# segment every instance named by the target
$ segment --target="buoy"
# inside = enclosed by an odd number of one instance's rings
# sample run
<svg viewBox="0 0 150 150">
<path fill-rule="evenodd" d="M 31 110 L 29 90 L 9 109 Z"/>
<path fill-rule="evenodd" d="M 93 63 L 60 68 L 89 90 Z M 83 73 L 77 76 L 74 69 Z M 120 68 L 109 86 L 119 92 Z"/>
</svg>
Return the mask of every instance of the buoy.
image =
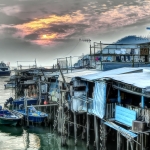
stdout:
<svg viewBox="0 0 150 150">
<path fill-rule="evenodd" d="M 45 105 L 49 104 L 48 103 L 45 99 L 44 104 Z"/>
</svg>

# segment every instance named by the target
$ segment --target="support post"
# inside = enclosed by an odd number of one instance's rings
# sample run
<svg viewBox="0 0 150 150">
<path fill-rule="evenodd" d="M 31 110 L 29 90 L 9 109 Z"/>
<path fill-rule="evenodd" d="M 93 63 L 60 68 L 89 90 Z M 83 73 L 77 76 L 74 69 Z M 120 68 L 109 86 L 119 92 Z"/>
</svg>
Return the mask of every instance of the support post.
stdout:
<svg viewBox="0 0 150 150">
<path fill-rule="evenodd" d="M 137 137 L 136 150 L 138 150 L 139 144 L 138 145 L 139 139 L 139 134 Z"/>
<path fill-rule="evenodd" d="M 68 139 L 70 135 L 70 125 L 69 121 L 68 122 Z M 68 112 L 68 120 L 69 120 L 69 110 Z"/>
<path fill-rule="evenodd" d="M 70 59 L 71 67 L 71 73 L 72 71 L 72 57 L 70 55 Z"/>
<path fill-rule="evenodd" d="M 66 58 L 66 64 L 67 74 L 68 72 L 68 65 L 67 56 Z"/>
<path fill-rule="evenodd" d="M 88 67 L 92 67 L 92 55 L 91 57 L 92 53 L 91 48 L 92 48 L 90 43 L 90 66 Z"/>
<path fill-rule="evenodd" d="M 41 88 L 40 77 L 38 81 L 39 93 L 39 105 L 41 105 Z"/>
<path fill-rule="evenodd" d="M 130 142 L 131 150 L 134 150 L 134 142 L 131 140 Z"/>
<path fill-rule="evenodd" d="M 95 67 L 96 69 L 96 65 L 95 54 L 95 41 L 94 44 L 94 55 Z"/>
<path fill-rule="evenodd" d="M 120 150 L 120 146 L 121 148 L 120 144 L 121 140 L 120 142 L 120 134 L 117 130 L 117 150 Z"/>
<path fill-rule="evenodd" d="M 89 148 L 89 139 L 90 141 L 89 134 L 89 126 L 90 128 L 89 119 L 90 119 L 88 113 L 87 114 L 87 148 Z"/>
<path fill-rule="evenodd" d="M 144 97 L 145 96 L 141 96 L 141 108 L 144 109 L 145 108 Z"/>
<path fill-rule="evenodd" d="M 98 125 L 97 117 L 95 115 L 94 117 L 94 124 L 95 138 L 95 142 L 96 150 L 99 150 L 99 138 Z"/>
<path fill-rule="evenodd" d="M 102 44 L 100 40 L 100 56 L 101 68 L 101 72 L 103 70 L 102 59 Z"/>
<path fill-rule="evenodd" d="M 129 150 L 129 140 L 127 138 L 127 148 L 125 149 Z"/>
<path fill-rule="evenodd" d="M 118 102 L 120 105 L 121 101 L 120 90 L 118 88 Z"/>
<path fill-rule="evenodd" d="M 76 120 L 77 122 L 76 117 L 76 112 L 74 110 L 74 135 L 75 141 L 75 145 L 77 145 L 77 126 L 76 123 L 77 125 Z"/>
</svg>

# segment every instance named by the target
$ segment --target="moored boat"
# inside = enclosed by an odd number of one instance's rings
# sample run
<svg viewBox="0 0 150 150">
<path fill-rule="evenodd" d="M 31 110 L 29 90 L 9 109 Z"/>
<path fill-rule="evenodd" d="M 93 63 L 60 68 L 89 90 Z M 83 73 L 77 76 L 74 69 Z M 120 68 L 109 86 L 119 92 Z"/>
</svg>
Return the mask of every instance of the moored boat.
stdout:
<svg viewBox="0 0 150 150">
<path fill-rule="evenodd" d="M 0 65 L 0 76 L 10 76 L 11 71 L 10 73 L 10 67 L 3 62 L 1 62 Z"/>
<path fill-rule="evenodd" d="M 13 82 L 9 82 L 6 84 L 4 84 L 5 89 L 8 88 L 15 88 L 16 86 L 17 85 Z"/>
<path fill-rule="evenodd" d="M 27 97 L 26 99 L 27 101 L 27 105 L 36 105 L 38 102 L 38 98 L 31 97 Z M 14 106 L 18 106 L 22 104 L 24 105 L 24 103 L 25 97 L 21 97 L 21 98 L 15 100 L 14 99 L 12 103 Z"/>
<path fill-rule="evenodd" d="M 38 123 L 40 123 L 45 122 L 46 118 L 47 120 L 48 114 L 45 113 L 37 110 L 32 106 L 29 106 L 27 110 L 25 109 L 15 110 L 24 116 L 25 120 L 29 119 L 28 120 L 29 122 Z"/>
<path fill-rule="evenodd" d="M 21 118 L 20 114 L 19 116 L 18 116 L 12 113 L 8 110 L 2 109 L 2 106 L 0 106 L 0 124 L 7 125 L 11 125 L 16 126 L 19 121 Z"/>
</svg>

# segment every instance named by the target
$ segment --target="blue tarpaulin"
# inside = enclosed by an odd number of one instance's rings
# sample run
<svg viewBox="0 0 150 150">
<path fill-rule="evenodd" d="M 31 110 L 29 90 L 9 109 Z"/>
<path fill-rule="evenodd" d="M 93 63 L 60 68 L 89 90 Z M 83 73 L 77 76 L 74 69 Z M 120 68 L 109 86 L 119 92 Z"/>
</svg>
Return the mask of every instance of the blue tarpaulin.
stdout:
<svg viewBox="0 0 150 150">
<path fill-rule="evenodd" d="M 106 99 L 106 88 L 107 86 L 105 82 L 103 81 L 98 81 L 100 82 L 95 82 L 94 94 L 93 103 L 93 113 L 97 116 L 102 119 L 105 115 Z"/>
</svg>

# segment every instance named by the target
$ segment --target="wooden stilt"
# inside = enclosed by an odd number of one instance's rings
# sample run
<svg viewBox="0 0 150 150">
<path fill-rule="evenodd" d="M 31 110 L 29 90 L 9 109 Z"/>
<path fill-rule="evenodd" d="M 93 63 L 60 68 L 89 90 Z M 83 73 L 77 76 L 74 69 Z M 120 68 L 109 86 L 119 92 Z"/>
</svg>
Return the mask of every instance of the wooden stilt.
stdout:
<svg viewBox="0 0 150 150">
<path fill-rule="evenodd" d="M 117 150 L 120 150 L 120 134 L 117 130 Z"/>
<path fill-rule="evenodd" d="M 127 150 L 129 150 L 129 140 L 127 138 Z"/>
<path fill-rule="evenodd" d="M 89 132 L 90 124 L 89 123 L 90 119 L 88 113 L 87 116 L 87 148 L 89 148 L 89 140 L 90 140 L 89 136 Z"/>
<path fill-rule="evenodd" d="M 76 120 L 77 122 L 76 117 L 76 112 L 74 112 L 74 135 L 75 141 L 75 145 L 77 145 L 77 126 L 76 123 L 77 125 Z"/>
<path fill-rule="evenodd" d="M 70 135 L 70 125 L 69 121 L 68 122 L 68 139 Z M 69 115 L 70 117 L 69 110 L 68 113 L 68 120 L 69 120 L 70 120 Z"/>
<path fill-rule="evenodd" d="M 98 129 L 98 123 L 97 118 L 98 117 L 94 116 L 94 125 L 95 129 L 94 127 L 95 135 L 95 142 L 96 150 L 99 150 L 99 136 L 98 132 L 99 134 Z"/>
<path fill-rule="evenodd" d="M 139 139 L 139 134 L 137 137 L 136 150 L 138 150 L 139 144 L 138 145 Z"/>
<path fill-rule="evenodd" d="M 131 140 L 130 142 L 131 150 L 134 150 L 134 142 Z"/>
</svg>

